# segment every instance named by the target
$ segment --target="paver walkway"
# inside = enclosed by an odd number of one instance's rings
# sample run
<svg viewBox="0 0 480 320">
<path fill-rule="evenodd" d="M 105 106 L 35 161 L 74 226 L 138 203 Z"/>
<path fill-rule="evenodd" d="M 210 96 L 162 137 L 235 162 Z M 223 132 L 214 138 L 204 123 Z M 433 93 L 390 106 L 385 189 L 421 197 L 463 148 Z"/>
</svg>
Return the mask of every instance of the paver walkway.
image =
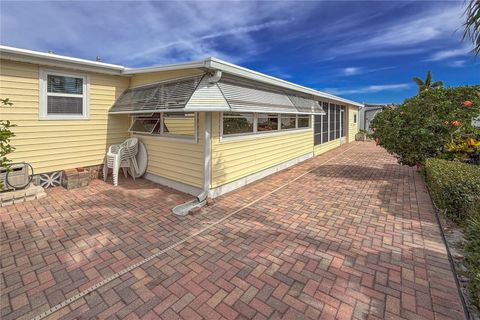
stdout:
<svg viewBox="0 0 480 320">
<path fill-rule="evenodd" d="M 106 278 L 154 254 L 158 256 L 127 272 L 49 315 L 48 319 L 160 319 L 235 319 L 282 319 L 463 319 L 463 311 L 430 200 L 421 177 L 414 169 L 401 166 L 386 152 L 370 143 L 352 143 L 223 196 L 194 216 L 178 217 L 172 215 L 169 209 L 191 197 L 143 180 L 134 183 L 123 181 L 117 189 L 101 181 L 94 181 L 89 187 L 70 191 L 59 188 L 49 189 L 47 198 L 1 209 L 1 319 L 32 318 L 91 287 Z M 203 229 L 207 230 L 175 246 L 178 242 Z M 160 253 L 173 244 L 173 249 Z"/>
</svg>

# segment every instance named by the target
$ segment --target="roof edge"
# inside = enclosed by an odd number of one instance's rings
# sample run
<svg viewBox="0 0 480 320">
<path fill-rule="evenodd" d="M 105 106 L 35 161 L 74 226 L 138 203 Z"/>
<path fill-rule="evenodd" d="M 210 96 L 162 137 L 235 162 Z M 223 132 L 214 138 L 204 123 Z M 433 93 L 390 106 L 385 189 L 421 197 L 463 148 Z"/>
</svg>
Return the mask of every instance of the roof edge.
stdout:
<svg viewBox="0 0 480 320">
<path fill-rule="evenodd" d="M 47 53 L 36 51 L 1 45 L 0 46 L 0 57 L 4 59 L 23 62 L 33 63 L 51 66 L 70 68 L 101 73 L 116 74 L 121 75 L 125 67 L 119 65 L 111 64 L 66 56 L 52 53 Z"/>
<path fill-rule="evenodd" d="M 202 68 L 213 70 L 218 70 L 241 77 L 277 86 L 323 98 L 333 100 L 360 107 L 364 106 L 363 104 L 326 93 L 271 76 L 249 69 L 242 67 L 214 57 L 209 57 L 203 60 L 147 67 L 133 68 L 129 68 L 119 65 L 71 57 L 67 56 L 24 49 L 4 45 L 0 45 L 0 57 L 9 60 L 40 64 L 43 65 L 75 69 L 93 72 L 110 74 L 127 76 L 139 74 L 173 70 Z"/>
</svg>

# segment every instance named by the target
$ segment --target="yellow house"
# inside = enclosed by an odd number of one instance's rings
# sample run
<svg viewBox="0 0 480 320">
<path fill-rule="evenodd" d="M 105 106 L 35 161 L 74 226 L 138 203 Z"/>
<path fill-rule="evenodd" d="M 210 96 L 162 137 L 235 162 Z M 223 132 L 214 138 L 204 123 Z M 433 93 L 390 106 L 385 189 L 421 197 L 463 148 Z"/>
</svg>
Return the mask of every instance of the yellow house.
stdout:
<svg viewBox="0 0 480 320">
<path fill-rule="evenodd" d="M 8 98 L 14 103 L 14 107 L 0 108 L 0 119 L 15 122 L 15 138 L 11 141 L 17 150 L 9 156 L 16 162 L 29 162 L 37 173 L 46 177 L 67 169 L 100 165 L 109 145 L 120 142 L 131 136 L 137 136 L 145 146 L 148 154 L 148 165 L 145 178 L 196 196 L 218 196 L 343 144 L 353 141 L 358 129 L 358 110 L 362 104 L 308 88 L 260 73 L 214 58 L 185 63 L 141 68 L 133 68 L 4 46 L 0 46 L 0 98 Z"/>
</svg>

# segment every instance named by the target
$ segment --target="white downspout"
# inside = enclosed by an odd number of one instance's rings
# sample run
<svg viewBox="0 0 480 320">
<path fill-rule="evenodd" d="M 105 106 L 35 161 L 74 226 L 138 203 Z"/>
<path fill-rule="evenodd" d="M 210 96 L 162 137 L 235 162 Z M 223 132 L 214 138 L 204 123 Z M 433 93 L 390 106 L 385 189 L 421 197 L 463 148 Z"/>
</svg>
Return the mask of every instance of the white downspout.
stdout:
<svg viewBox="0 0 480 320">
<path fill-rule="evenodd" d="M 202 193 L 197 196 L 198 201 L 204 201 L 208 196 L 210 190 L 211 176 L 211 140 L 212 118 L 212 112 L 205 112 L 204 135 L 204 147 L 203 154 L 204 152 L 203 175 L 203 189 Z"/>
<path fill-rule="evenodd" d="M 177 215 L 183 216 L 188 214 L 190 210 L 200 208 L 206 204 L 206 200 L 209 194 L 211 181 L 211 141 L 212 119 L 212 112 L 205 112 L 204 130 L 203 141 L 204 145 L 203 152 L 204 157 L 203 168 L 203 182 L 202 191 L 195 199 L 177 206 L 172 209 L 172 212 Z M 209 79 L 209 83 L 215 83 L 219 81 L 222 75 L 222 71 L 215 71 L 213 75 Z"/>
<path fill-rule="evenodd" d="M 212 112 L 205 112 L 204 130 L 203 141 L 203 153 L 204 157 L 203 168 L 203 182 L 202 191 L 196 198 L 192 200 L 179 205 L 173 208 L 172 211 L 175 215 L 183 216 L 187 215 L 192 209 L 197 209 L 202 207 L 206 204 L 206 200 L 208 196 L 210 188 L 211 174 L 211 134 Z"/>
</svg>

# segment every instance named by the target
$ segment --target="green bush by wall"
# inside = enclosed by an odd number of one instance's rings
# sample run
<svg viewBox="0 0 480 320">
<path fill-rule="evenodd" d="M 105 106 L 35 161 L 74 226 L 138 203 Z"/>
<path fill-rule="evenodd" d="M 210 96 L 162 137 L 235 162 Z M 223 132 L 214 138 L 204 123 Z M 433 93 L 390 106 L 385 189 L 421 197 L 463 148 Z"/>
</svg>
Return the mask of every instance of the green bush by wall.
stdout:
<svg viewBox="0 0 480 320">
<path fill-rule="evenodd" d="M 480 215 L 472 218 L 467 221 L 466 233 L 465 235 L 467 242 L 465 249 L 465 254 L 466 264 L 470 281 L 469 288 L 471 295 L 476 306 L 480 309 Z"/>
<path fill-rule="evenodd" d="M 465 259 L 468 276 L 470 280 L 469 287 L 474 304 L 480 309 L 480 166 L 433 158 L 426 160 L 425 169 L 426 179 L 432 199 L 443 213 L 444 211 L 446 216 L 460 225 L 464 227 L 466 243 L 465 248 Z"/>
<path fill-rule="evenodd" d="M 445 212 L 446 216 L 457 223 L 463 226 L 467 219 L 476 215 L 480 215 L 480 166 L 438 159 L 427 159 L 425 166 L 426 180 L 429 187 L 430 193 L 434 201 L 441 210 Z"/>
</svg>

